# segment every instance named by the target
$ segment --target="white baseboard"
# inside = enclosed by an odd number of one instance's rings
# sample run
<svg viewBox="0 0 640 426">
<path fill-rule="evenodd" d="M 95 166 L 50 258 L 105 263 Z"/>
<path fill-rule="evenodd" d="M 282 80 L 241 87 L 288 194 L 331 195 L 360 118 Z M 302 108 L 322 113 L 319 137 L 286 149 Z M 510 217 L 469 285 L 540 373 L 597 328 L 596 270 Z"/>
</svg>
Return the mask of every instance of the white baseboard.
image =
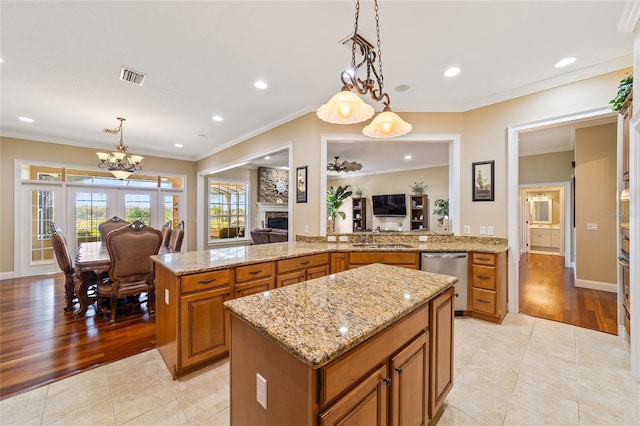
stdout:
<svg viewBox="0 0 640 426">
<path fill-rule="evenodd" d="M 14 272 L 12 271 L 10 272 L 6 272 L 0 273 L 0 280 L 9 279 L 15 278 L 14 277 Z"/>
<path fill-rule="evenodd" d="M 575 278 L 575 286 L 577 287 L 605 291 L 613 293 L 617 293 L 617 288 L 618 288 L 617 284 L 613 283 L 609 283 L 601 282 L 586 280 Z"/>
</svg>

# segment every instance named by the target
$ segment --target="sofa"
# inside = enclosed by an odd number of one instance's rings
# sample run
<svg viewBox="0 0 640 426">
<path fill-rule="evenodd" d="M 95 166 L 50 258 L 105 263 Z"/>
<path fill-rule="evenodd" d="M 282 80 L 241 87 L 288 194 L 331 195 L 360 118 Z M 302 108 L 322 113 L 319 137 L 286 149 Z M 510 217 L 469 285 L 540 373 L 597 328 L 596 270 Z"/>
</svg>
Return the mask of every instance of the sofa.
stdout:
<svg viewBox="0 0 640 426">
<path fill-rule="evenodd" d="M 275 228 L 254 228 L 251 232 L 252 241 L 254 245 L 278 242 L 284 242 L 288 241 L 288 230 L 279 229 Z"/>
</svg>

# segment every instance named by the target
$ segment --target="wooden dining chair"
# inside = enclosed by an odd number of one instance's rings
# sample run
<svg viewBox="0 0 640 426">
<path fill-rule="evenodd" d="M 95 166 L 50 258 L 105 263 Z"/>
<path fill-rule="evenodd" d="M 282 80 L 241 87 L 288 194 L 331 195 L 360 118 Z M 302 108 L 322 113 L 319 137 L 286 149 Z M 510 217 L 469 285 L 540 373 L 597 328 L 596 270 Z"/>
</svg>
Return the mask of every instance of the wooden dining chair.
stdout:
<svg viewBox="0 0 640 426">
<path fill-rule="evenodd" d="M 98 229 L 100 235 L 101 241 L 105 241 L 108 233 L 114 230 L 130 224 L 129 222 L 122 219 L 116 216 L 115 216 L 110 219 L 106 221 L 99 224 Z"/>
<path fill-rule="evenodd" d="M 172 226 L 171 221 L 166 222 L 161 228 L 161 232 L 163 236 L 163 239 L 161 247 L 159 252 L 162 253 L 166 253 L 170 252 L 169 246 L 172 232 Z"/>
<path fill-rule="evenodd" d="M 172 230 L 171 236 L 169 244 L 169 252 L 180 252 L 181 250 L 182 243 L 184 236 L 184 221 L 181 221 L 176 228 Z"/>
<path fill-rule="evenodd" d="M 155 312 L 155 287 L 154 264 L 149 257 L 158 253 L 162 242 L 162 233 L 158 230 L 145 225 L 137 220 L 127 226 L 114 230 L 107 234 L 106 241 L 106 246 L 110 256 L 110 262 L 109 279 L 98 283 L 98 312 L 109 312 L 112 326 L 116 322 L 117 306 L 118 299 L 128 296 L 137 296 L 145 292 L 147 293 L 147 307 L 150 315 Z M 103 305 L 103 298 L 109 298 L 110 304 L 108 309 Z M 145 303 L 137 299 L 136 304 Z"/>
<path fill-rule="evenodd" d="M 63 232 L 55 222 L 51 222 L 51 240 L 58 265 L 61 270 L 65 275 L 65 311 L 69 311 L 73 309 L 75 277 L 73 261 L 69 251 L 66 238 Z"/>
</svg>

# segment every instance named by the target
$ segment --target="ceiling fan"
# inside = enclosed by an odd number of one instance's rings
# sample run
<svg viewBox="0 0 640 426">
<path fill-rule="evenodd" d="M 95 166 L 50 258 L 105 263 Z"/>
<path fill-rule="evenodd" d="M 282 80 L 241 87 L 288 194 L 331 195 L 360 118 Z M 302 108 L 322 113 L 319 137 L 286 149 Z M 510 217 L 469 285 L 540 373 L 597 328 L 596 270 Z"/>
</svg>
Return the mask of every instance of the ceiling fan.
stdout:
<svg viewBox="0 0 640 426">
<path fill-rule="evenodd" d="M 344 172 L 357 171 L 362 169 L 362 164 L 354 161 L 345 161 L 338 163 L 339 156 L 336 156 L 333 163 L 329 163 L 327 166 L 327 170 L 331 171 L 340 172 Z"/>
</svg>

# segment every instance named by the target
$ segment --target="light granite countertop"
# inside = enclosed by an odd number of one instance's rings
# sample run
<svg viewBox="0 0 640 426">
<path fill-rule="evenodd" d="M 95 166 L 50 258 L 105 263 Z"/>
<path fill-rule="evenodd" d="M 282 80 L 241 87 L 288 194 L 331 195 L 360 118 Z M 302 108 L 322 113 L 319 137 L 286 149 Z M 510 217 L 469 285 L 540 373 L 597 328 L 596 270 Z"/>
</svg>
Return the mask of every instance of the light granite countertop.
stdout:
<svg viewBox="0 0 640 426">
<path fill-rule="evenodd" d="M 294 257 L 313 254 L 333 252 L 375 251 L 396 252 L 456 252 L 460 251 L 469 252 L 473 251 L 491 253 L 499 253 L 508 249 L 507 244 L 486 244 L 479 240 L 456 240 L 447 242 L 414 242 L 404 243 L 407 247 L 382 248 L 360 247 L 347 243 L 307 242 L 287 242 L 246 246 L 239 246 L 182 253 L 160 254 L 151 257 L 154 262 L 162 265 L 178 276 L 262 262 L 279 260 Z"/>
<path fill-rule="evenodd" d="M 355 269 L 268 291 L 262 293 L 231 300 L 224 303 L 226 309 L 253 327 L 304 363 L 314 368 L 320 368 L 399 319 L 411 313 L 437 295 L 458 281 L 455 277 L 381 264 L 372 264 Z"/>
</svg>

